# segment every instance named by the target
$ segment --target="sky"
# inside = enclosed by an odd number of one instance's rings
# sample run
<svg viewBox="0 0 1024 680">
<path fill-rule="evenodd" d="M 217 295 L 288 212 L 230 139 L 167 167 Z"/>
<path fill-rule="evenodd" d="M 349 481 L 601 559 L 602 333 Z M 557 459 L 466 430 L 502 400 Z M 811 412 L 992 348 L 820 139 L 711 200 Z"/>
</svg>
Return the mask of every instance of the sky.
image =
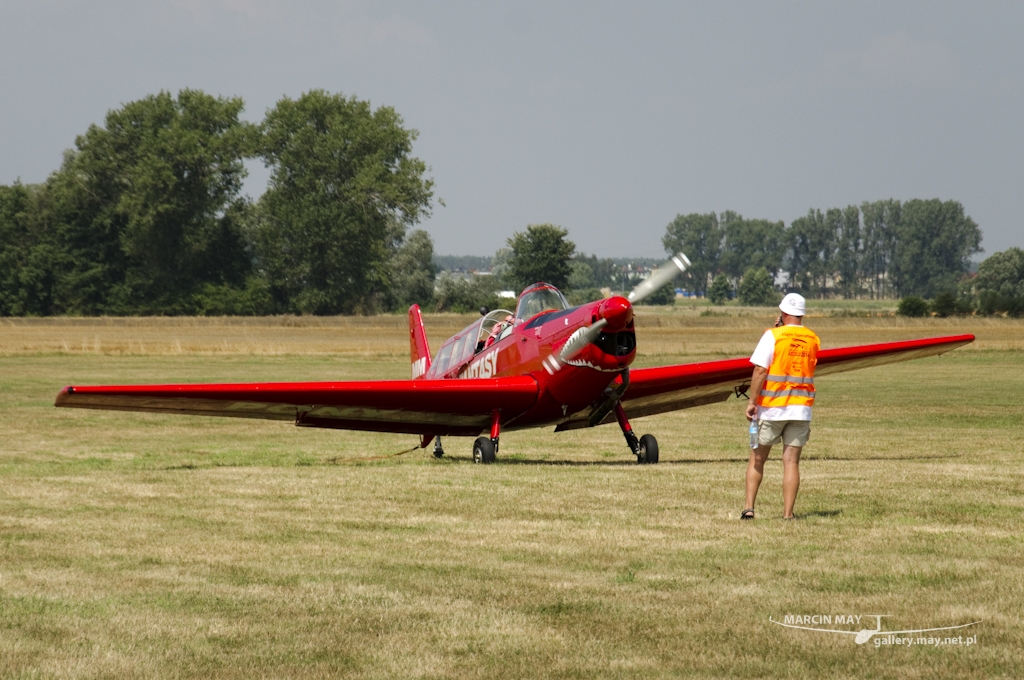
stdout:
<svg viewBox="0 0 1024 680">
<path fill-rule="evenodd" d="M 982 230 L 985 255 L 1024 244 L 1024 220 L 1018 204 L 1024 192 L 1024 2 L 606 2 L 376 2 L 309 0 L 32 0 L 0 0 L 0 184 L 42 182 L 91 123 L 101 124 L 107 111 L 152 93 L 192 88 L 245 100 L 247 120 L 257 121 L 281 98 L 320 88 L 394 108 L 419 135 L 413 153 L 427 163 L 439 202 L 419 225 L 432 235 L 437 253 L 489 255 L 529 224 L 553 223 L 566 228 L 580 251 L 603 256 L 660 256 L 666 225 L 678 214 L 733 210 L 745 216 L 790 222 L 808 211 L 884 199 L 936 198 L 960 201 Z M 269 172 L 254 160 L 245 190 L 255 198 L 265 187 Z"/>
</svg>

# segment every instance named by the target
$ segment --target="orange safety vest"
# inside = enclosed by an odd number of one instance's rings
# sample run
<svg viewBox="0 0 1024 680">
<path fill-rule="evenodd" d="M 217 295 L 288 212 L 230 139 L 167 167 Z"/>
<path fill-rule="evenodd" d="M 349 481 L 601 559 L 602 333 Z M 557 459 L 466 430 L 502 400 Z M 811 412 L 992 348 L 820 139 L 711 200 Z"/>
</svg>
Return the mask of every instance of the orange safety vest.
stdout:
<svg viewBox="0 0 1024 680">
<path fill-rule="evenodd" d="M 808 328 L 801 326 L 783 326 L 771 329 L 775 339 L 773 361 L 768 371 L 768 375 L 758 395 L 758 405 L 769 408 L 791 406 L 813 406 L 815 394 L 814 381 L 813 377 L 820 343 L 818 336 Z"/>
</svg>

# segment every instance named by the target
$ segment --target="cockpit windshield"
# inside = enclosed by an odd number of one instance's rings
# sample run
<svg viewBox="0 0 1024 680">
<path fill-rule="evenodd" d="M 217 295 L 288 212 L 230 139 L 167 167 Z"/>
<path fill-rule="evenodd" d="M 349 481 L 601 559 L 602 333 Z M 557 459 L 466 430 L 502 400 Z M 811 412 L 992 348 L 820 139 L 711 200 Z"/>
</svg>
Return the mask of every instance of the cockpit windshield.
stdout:
<svg viewBox="0 0 1024 680">
<path fill-rule="evenodd" d="M 558 289 L 546 283 L 538 283 L 524 290 L 519 299 L 516 314 L 517 322 L 526 320 L 544 311 L 560 311 L 568 309 L 569 305 Z"/>
</svg>

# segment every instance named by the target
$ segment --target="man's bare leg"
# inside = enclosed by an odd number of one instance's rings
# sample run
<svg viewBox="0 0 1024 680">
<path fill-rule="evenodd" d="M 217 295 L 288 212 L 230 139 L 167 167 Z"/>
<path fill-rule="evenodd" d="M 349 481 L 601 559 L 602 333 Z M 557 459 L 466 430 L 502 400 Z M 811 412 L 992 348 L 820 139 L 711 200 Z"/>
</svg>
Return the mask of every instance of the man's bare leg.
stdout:
<svg viewBox="0 0 1024 680">
<path fill-rule="evenodd" d="M 756 449 L 751 449 L 751 453 L 746 474 L 746 508 L 754 509 L 755 501 L 763 475 L 763 468 L 771 450 L 771 446 L 760 446 Z"/>
<path fill-rule="evenodd" d="M 802 447 L 792 446 L 785 446 L 783 454 L 783 480 L 784 518 L 789 519 L 794 517 L 793 513 L 800 482 L 799 467 L 799 461 Z M 749 495 L 749 480 L 748 482 L 748 497 Z"/>
</svg>

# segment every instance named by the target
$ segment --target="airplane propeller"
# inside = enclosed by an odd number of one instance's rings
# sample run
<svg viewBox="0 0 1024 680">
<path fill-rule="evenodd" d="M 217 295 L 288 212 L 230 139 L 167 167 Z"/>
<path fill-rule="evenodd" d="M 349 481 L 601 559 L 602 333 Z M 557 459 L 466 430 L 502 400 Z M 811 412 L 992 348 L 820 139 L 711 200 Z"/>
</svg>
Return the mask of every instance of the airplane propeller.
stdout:
<svg viewBox="0 0 1024 680">
<path fill-rule="evenodd" d="M 548 357 L 544 363 L 549 373 L 557 372 L 567 363 L 577 356 L 586 347 L 597 340 L 602 330 L 608 323 L 608 319 L 600 319 L 589 326 L 575 332 L 563 346 L 557 356 L 553 354 Z M 638 303 L 668 283 L 680 273 L 685 272 L 691 263 L 685 255 L 681 252 L 671 258 L 632 290 L 627 297 L 630 303 Z"/>
<path fill-rule="evenodd" d="M 672 257 L 660 267 L 652 272 L 650 276 L 635 287 L 629 294 L 627 298 L 633 304 L 638 303 L 665 285 L 677 275 L 684 272 L 691 264 L 686 255 L 681 252 Z"/>
<path fill-rule="evenodd" d="M 598 339 L 602 329 L 608 324 L 608 319 L 600 319 L 588 327 L 578 329 L 568 340 L 557 355 L 551 354 L 542 362 L 549 374 L 553 374 L 578 355 L 587 346 Z"/>
</svg>

